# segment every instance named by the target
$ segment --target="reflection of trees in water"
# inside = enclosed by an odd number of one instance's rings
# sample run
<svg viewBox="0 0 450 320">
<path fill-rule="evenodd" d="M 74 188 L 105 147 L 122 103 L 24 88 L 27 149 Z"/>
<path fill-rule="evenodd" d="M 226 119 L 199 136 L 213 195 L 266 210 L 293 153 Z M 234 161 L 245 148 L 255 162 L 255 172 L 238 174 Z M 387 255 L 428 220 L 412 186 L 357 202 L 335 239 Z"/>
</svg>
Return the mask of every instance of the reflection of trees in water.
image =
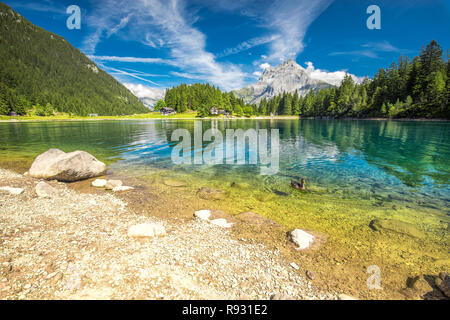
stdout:
<svg viewBox="0 0 450 320">
<path fill-rule="evenodd" d="M 280 159 L 289 163 L 302 160 L 301 152 L 305 152 L 304 148 L 307 144 L 315 149 L 311 151 L 317 155 L 316 151 L 345 153 L 357 151 L 368 163 L 373 164 L 387 173 L 396 177 L 409 186 L 422 186 L 428 177 L 438 184 L 447 184 L 450 179 L 450 148 L 447 143 L 450 132 L 450 124 L 443 122 L 404 122 L 392 121 L 284 120 L 276 119 L 254 120 L 247 119 L 229 120 L 211 120 L 201 120 L 203 132 L 211 128 L 218 128 L 225 138 L 225 129 L 279 129 L 282 152 Z M 2 152 L 15 152 L 33 157 L 50 148 L 59 148 L 65 151 L 71 151 L 79 149 L 90 152 L 100 158 L 122 158 L 128 155 L 137 156 L 144 152 L 163 158 L 170 157 L 171 148 L 179 142 L 170 140 L 174 130 L 181 128 L 188 130 L 194 143 L 194 120 L 157 120 L 155 121 L 88 121 L 21 123 L 5 123 L 0 126 L 0 144 Z M 211 142 L 203 141 L 203 148 Z M 223 170 L 223 166 L 217 166 L 217 170 Z"/>
<path fill-rule="evenodd" d="M 225 129 L 279 129 L 282 152 L 282 157 L 287 163 L 291 159 L 300 159 L 299 155 L 288 154 L 284 151 L 303 150 L 297 146 L 304 146 L 305 142 L 325 151 L 332 150 L 344 153 L 357 151 L 369 163 L 375 165 L 388 174 L 396 177 L 406 185 L 414 187 L 424 185 L 426 175 L 438 184 L 447 184 L 450 178 L 450 152 L 447 141 L 450 131 L 450 127 L 448 123 L 430 122 L 369 121 L 341 120 L 283 120 L 279 119 L 251 120 L 202 120 L 202 126 L 203 132 L 213 127 L 219 129 L 225 138 Z M 192 143 L 194 138 L 194 121 L 168 121 L 161 124 L 168 142 L 173 131 L 179 128 L 185 128 L 191 133 Z M 204 141 L 203 147 L 211 142 Z M 170 142 L 171 147 L 178 142 Z"/>
<path fill-rule="evenodd" d="M 450 177 L 450 154 L 447 139 L 450 132 L 450 127 L 447 123 L 427 122 L 366 121 L 307 120 L 302 120 L 300 132 L 308 142 L 320 145 L 332 141 L 338 147 L 341 152 L 348 152 L 354 150 L 358 150 L 367 162 L 375 165 L 389 174 L 394 175 L 406 185 L 415 187 L 424 184 L 424 176 L 429 176 L 438 184 L 447 184 Z"/>
</svg>

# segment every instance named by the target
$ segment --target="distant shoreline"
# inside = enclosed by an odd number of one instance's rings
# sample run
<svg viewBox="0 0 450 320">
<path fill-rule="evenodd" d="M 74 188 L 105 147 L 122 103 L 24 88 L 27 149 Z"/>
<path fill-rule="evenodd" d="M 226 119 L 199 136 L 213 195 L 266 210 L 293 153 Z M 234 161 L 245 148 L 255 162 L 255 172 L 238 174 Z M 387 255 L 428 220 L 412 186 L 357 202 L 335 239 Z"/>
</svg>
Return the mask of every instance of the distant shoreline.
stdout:
<svg viewBox="0 0 450 320">
<path fill-rule="evenodd" d="M 207 120 L 217 119 L 218 120 L 283 120 L 287 119 L 291 120 L 293 119 L 322 120 L 355 120 L 364 121 L 368 120 L 373 121 L 406 121 L 429 122 L 449 122 L 450 119 L 446 119 L 412 118 L 383 118 L 379 117 L 361 118 L 350 117 L 346 118 L 316 117 L 283 116 L 264 116 L 242 117 L 234 117 L 230 118 L 222 117 L 203 117 L 203 118 L 192 116 L 188 116 L 184 116 L 151 116 L 147 117 L 143 116 L 123 116 L 73 117 L 69 118 L 54 116 L 56 117 L 16 117 L 2 116 L 0 119 L 0 123 L 5 122 L 49 122 L 72 121 L 103 121 L 112 120 L 119 121 L 142 120 Z"/>
</svg>

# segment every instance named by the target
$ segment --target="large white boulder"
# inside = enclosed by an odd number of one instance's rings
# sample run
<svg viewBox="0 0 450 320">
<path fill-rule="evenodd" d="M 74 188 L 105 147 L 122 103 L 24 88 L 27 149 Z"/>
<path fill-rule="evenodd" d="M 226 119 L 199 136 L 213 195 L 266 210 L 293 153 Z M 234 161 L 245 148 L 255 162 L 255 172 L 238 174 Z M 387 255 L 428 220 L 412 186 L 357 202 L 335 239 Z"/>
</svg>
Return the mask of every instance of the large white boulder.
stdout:
<svg viewBox="0 0 450 320">
<path fill-rule="evenodd" d="M 166 233 L 164 226 L 160 224 L 154 223 L 143 223 L 141 224 L 135 225 L 129 228 L 128 231 L 128 235 L 129 237 L 140 238 L 151 237 L 164 236 Z"/>
<path fill-rule="evenodd" d="M 290 237 L 292 242 L 297 245 L 298 249 L 305 249 L 309 247 L 314 241 L 314 236 L 300 229 L 296 229 L 290 232 Z"/>
<path fill-rule="evenodd" d="M 77 181 L 99 176 L 105 174 L 106 170 L 106 165 L 87 152 L 81 151 L 75 151 L 70 153 L 66 153 L 58 149 L 50 149 L 36 158 L 29 171 L 30 177 L 39 178 L 50 180 L 56 179 L 56 180 L 68 182 Z"/>
</svg>

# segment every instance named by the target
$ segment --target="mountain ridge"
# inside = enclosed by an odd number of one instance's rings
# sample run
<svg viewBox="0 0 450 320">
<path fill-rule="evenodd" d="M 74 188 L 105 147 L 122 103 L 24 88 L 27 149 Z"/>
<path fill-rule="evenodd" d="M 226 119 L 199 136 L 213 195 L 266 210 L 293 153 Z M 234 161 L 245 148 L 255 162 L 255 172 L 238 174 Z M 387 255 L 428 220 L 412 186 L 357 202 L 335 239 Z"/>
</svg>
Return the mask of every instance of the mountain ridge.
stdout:
<svg viewBox="0 0 450 320">
<path fill-rule="evenodd" d="M 259 103 L 264 98 L 269 99 L 284 92 L 288 93 L 292 93 L 297 90 L 299 95 L 302 96 L 306 95 L 310 90 L 317 91 L 321 89 L 330 88 L 332 84 L 319 80 L 311 78 L 303 67 L 299 66 L 294 60 L 290 59 L 276 67 L 269 67 L 264 70 L 264 72 L 257 82 L 239 90 L 234 90 L 233 92 L 238 98 L 243 98 L 246 103 Z"/>
</svg>

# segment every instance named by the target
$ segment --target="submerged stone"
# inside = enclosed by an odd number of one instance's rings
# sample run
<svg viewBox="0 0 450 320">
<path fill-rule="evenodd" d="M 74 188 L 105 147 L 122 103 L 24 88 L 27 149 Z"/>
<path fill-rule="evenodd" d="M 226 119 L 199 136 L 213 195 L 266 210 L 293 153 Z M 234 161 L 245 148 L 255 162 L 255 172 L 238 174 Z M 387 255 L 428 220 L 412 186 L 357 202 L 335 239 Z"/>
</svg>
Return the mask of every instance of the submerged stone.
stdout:
<svg viewBox="0 0 450 320">
<path fill-rule="evenodd" d="M 90 184 L 94 187 L 99 187 L 97 188 L 105 187 L 107 183 L 107 180 L 105 179 L 97 179 L 95 180 Z"/>
<path fill-rule="evenodd" d="M 178 180 L 172 179 L 165 179 L 164 182 L 165 185 L 172 187 L 182 187 L 186 186 L 186 183 L 183 182 Z"/>
<path fill-rule="evenodd" d="M 109 190 L 113 190 L 115 188 L 121 187 L 123 183 L 122 182 L 121 180 L 107 180 L 107 183 L 105 185 L 105 189 Z"/>
<path fill-rule="evenodd" d="M 369 226 L 374 230 L 382 232 L 388 231 L 410 236 L 414 238 L 418 238 L 421 239 L 425 238 L 425 234 L 420 230 L 413 225 L 409 223 L 397 220 L 385 219 L 375 219 L 370 222 Z"/>
<path fill-rule="evenodd" d="M 197 194 L 201 199 L 210 200 L 222 200 L 226 198 L 226 194 L 224 191 L 220 190 L 213 189 L 205 187 L 204 187 L 200 189 Z"/>
</svg>

